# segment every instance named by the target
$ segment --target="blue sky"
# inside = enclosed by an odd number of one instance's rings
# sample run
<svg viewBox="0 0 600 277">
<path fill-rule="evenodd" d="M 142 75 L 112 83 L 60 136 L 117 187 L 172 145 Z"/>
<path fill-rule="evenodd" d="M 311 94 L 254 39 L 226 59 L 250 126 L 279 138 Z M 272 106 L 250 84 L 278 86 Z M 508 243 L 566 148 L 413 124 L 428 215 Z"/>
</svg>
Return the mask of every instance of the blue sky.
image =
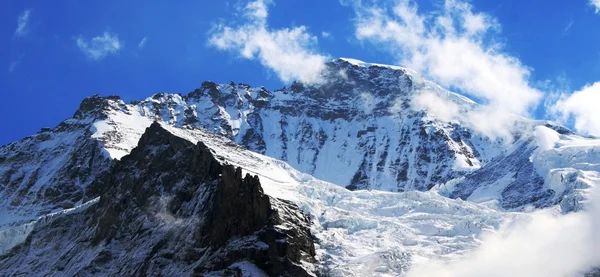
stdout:
<svg viewBox="0 0 600 277">
<path fill-rule="evenodd" d="M 350 57 L 365 61 L 413 67 L 433 80 L 485 103 L 527 116 L 560 120 L 584 133 L 600 134 L 600 84 L 600 23 L 599 0 L 549 1 L 535 0 L 483 1 L 436 0 L 360 1 L 345 0 L 315 1 L 178 1 L 176 5 L 169 1 L 82 1 L 78 0 L 26 1 L 9 0 L 0 4 L 0 91 L 1 145 L 35 133 L 42 127 L 54 126 L 74 113 L 83 97 L 95 94 L 108 95 L 117 94 L 128 100 L 145 98 L 156 92 L 190 92 L 205 80 L 242 82 L 274 89 L 283 86 L 291 80 L 307 78 L 315 64 L 331 58 Z M 244 36 L 258 34 L 268 39 L 260 42 Z"/>
</svg>

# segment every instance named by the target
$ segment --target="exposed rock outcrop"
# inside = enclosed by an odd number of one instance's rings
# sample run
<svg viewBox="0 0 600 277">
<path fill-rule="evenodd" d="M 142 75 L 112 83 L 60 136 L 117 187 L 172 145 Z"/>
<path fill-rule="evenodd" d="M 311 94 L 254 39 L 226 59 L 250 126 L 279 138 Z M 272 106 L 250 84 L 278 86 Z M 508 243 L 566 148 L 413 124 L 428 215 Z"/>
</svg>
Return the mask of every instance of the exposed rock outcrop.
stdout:
<svg viewBox="0 0 600 277">
<path fill-rule="evenodd" d="M 154 123 L 145 132 L 136 148 L 87 188 L 88 195 L 101 195 L 101 200 L 92 208 L 80 213 L 58 217 L 34 230 L 24 243 L 0 258 L 0 271 L 20 273 L 22 264 L 26 264 L 42 275 L 110 275 L 135 276 L 202 275 L 210 272 L 227 276 L 234 271 L 236 262 L 248 262 L 272 276 L 312 276 L 310 266 L 302 266 L 314 262 L 315 248 L 309 228 L 309 222 L 296 205 L 269 197 L 263 193 L 259 179 L 249 175 L 242 177 L 241 169 L 228 165 L 221 165 L 213 156 L 211 150 L 201 143 L 195 145 L 166 131 L 158 123 Z"/>
</svg>

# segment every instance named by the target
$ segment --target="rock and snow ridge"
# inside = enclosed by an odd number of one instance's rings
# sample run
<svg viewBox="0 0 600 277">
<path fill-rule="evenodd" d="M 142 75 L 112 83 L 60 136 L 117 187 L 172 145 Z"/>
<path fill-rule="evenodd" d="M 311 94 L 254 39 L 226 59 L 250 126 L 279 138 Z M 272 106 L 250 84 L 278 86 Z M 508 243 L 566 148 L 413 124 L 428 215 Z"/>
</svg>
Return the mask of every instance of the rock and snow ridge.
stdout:
<svg viewBox="0 0 600 277">
<path fill-rule="evenodd" d="M 243 178 L 241 169 L 219 163 L 203 143 L 194 144 L 167 131 L 155 122 L 146 130 L 135 149 L 89 185 L 90 189 L 101 194 L 101 198 L 76 209 L 80 213 L 62 213 L 58 216 L 49 216 L 35 223 L 32 231 L 25 240 L 0 258 L 0 272 L 4 275 L 53 276 L 69 275 L 151 276 L 198 275 L 230 276 L 242 271 L 236 263 L 249 263 L 271 276 L 314 276 L 314 246 L 307 219 L 295 204 L 267 196 L 263 192 L 258 177 L 247 174 Z"/>
<path fill-rule="evenodd" d="M 528 206 L 549 207 L 558 203 L 563 212 L 577 211 L 586 200 L 589 189 L 597 181 L 600 140 L 582 137 L 551 123 L 524 120 L 516 127 L 513 143 L 505 143 L 490 139 L 458 122 L 447 122 L 414 107 L 411 102 L 412 95 L 426 91 L 444 96 L 467 110 L 476 103 L 444 90 L 407 69 L 343 59 L 329 63 L 325 75 L 327 82 L 314 86 L 298 83 L 274 92 L 241 84 L 219 84 L 204 82 L 202 87 L 186 96 L 160 93 L 141 101 L 126 103 L 116 97 L 92 97 L 85 99 L 75 115 L 55 128 L 0 148 L 0 205 L 6 212 L 0 223 L 0 230 L 17 229 L 45 214 L 77 206 L 97 196 L 90 183 L 109 168 L 113 158 L 121 159 L 135 147 L 145 130 L 155 120 L 172 133 L 193 142 L 202 141 L 226 162 L 242 167 L 246 172 L 259 175 L 266 194 L 294 202 L 310 215 L 313 221 L 312 230 L 317 239 L 317 257 L 323 271 L 333 276 L 402 275 L 411 264 L 418 264 L 435 257 L 455 258 L 478 245 L 477 237 L 487 231 L 497 229 L 503 218 L 526 215 L 507 213 L 501 210 L 522 210 Z M 374 189 L 407 192 L 349 191 L 340 186 L 356 189 Z"/>
<path fill-rule="evenodd" d="M 143 130 L 135 126 L 148 126 L 154 119 L 179 128 L 201 128 L 227 137 L 248 149 L 286 162 L 297 170 L 350 189 L 374 189 L 388 191 L 425 191 L 452 182 L 454 191 L 448 191 L 449 186 L 444 186 L 444 195 L 481 202 L 495 199 L 504 209 L 520 209 L 526 206 L 545 207 L 560 203 L 565 196 L 572 202 L 581 200 L 579 190 L 586 187 L 568 182 L 561 185 L 571 188 L 561 189 L 545 182 L 548 172 L 537 170 L 539 164 L 532 158 L 553 152 L 543 140 L 543 151 L 538 150 L 539 130 L 545 130 L 558 136 L 567 144 L 578 141 L 592 145 L 598 145 L 597 140 L 578 136 L 567 129 L 551 123 L 524 119 L 517 120 L 511 130 L 512 138 L 491 138 L 457 121 L 446 121 L 417 108 L 413 102 L 415 95 L 432 92 L 453 102 L 467 112 L 477 106 L 473 101 L 443 89 L 437 85 L 424 79 L 415 72 L 399 67 L 365 63 L 350 59 L 341 59 L 329 63 L 322 77 L 324 81 L 316 85 L 297 83 L 273 92 L 243 84 L 219 84 L 204 82 L 201 87 L 187 95 L 160 93 L 146 99 L 128 104 L 120 100 L 106 98 L 103 107 L 110 118 L 94 123 L 94 136 L 104 143 L 112 158 L 118 158 L 132 148 Z M 562 160 L 560 168 L 570 168 L 563 157 L 548 157 L 543 158 Z M 576 209 L 580 204 L 572 203 L 564 206 L 569 209 Z"/>
</svg>

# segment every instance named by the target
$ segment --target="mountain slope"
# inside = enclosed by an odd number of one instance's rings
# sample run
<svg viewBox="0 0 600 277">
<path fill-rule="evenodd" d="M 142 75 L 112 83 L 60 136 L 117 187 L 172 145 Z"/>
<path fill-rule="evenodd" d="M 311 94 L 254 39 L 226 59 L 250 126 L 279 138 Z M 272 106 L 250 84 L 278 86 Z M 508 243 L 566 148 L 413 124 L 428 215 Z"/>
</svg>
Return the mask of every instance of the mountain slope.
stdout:
<svg viewBox="0 0 600 277">
<path fill-rule="evenodd" d="M 13 143 L 0 147 L 0 208 L 4 211 L 0 219 L 0 227 L 14 221 L 29 220 L 38 216 L 62 209 L 73 207 L 87 199 L 85 189 L 95 178 L 110 167 L 111 159 L 106 155 L 102 142 L 93 137 L 93 131 L 89 129 L 93 122 L 107 118 L 106 114 L 102 112 L 107 101 L 91 98 L 83 100 L 80 108 L 74 116 L 62 122 L 55 129 L 45 129 L 34 135 Z"/>
<path fill-rule="evenodd" d="M 295 170 L 284 162 L 245 150 L 224 137 L 201 130 L 188 130 L 162 125 L 171 135 L 156 136 L 174 141 L 185 140 L 190 143 L 181 142 L 172 144 L 206 145 L 217 161 L 243 167 L 242 174 L 248 173 L 259 176 L 261 185 L 276 209 L 285 215 L 281 224 L 296 226 L 285 230 L 296 230 L 303 225 L 293 208 L 295 202 L 310 218 L 310 228 L 314 238 L 319 273 L 331 276 L 376 276 L 403 275 L 413 264 L 442 256 L 453 260 L 478 245 L 477 237 L 486 232 L 497 228 L 505 215 L 497 211 L 472 203 L 447 198 L 432 192 L 411 192 L 399 193 L 368 191 L 350 191 L 336 185 L 321 181 Z M 210 168 L 210 166 L 196 167 L 193 159 L 178 155 L 177 161 L 186 161 L 186 164 L 179 165 L 161 155 L 159 159 L 146 151 L 134 150 L 131 155 L 140 161 L 125 156 L 111 171 L 111 177 L 91 184 L 88 191 L 98 191 L 104 198 L 83 211 L 52 218 L 30 233 L 25 242 L 2 257 L 5 268 L 0 272 L 18 272 L 30 274 L 56 274 L 67 272 L 107 273 L 109 265 L 118 266 L 120 260 L 127 261 L 124 270 L 133 270 L 143 263 L 136 253 L 149 258 L 151 269 L 161 272 L 188 272 L 193 265 L 162 269 L 162 254 L 187 249 L 172 241 L 184 241 L 191 245 L 194 239 L 172 238 L 167 231 L 172 225 L 185 226 L 176 233 L 184 236 L 194 234 L 188 223 L 192 217 L 184 212 L 198 205 L 181 203 L 185 195 L 199 195 L 199 192 L 178 193 L 188 186 L 177 182 L 169 188 L 171 174 L 164 174 L 162 169 L 151 161 L 162 161 L 170 171 L 174 168 Z M 159 238 L 164 238 L 166 245 L 156 246 L 157 253 L 148 253 Z M 18 266 L 24 263 L 36 264 L 33 272 Z M 60 257 L 73 262 L 59 263 L 49 257 Z M 229 240 L 227 244 L 240 248 L 239 240 Z M 180 264 L 178 258 L 167 255 L 170 263 Z M 191 196 L 192 202 L 202 202 L 203 197 Z M 96 236 L 101 247 L 90 247 Z M 304 236 L 287 235 L 288 240 Z M 146 179 L 150 186 L 137 179 Z M 303 268 L 311 269 L 309 265 L 303 264 Z M 85 232 L 74 232 L 70 230 L 85 230 Z M 215 274 L 227 274 L 218 270 Z M 150 176 L 165 176 L 156 178 Z"/>
<path fill-rule="evenodd" d="M 493 200 L 501 200 L 501 206 L 505 209 L 512 209 L 529 205 L 540 208 L 560 204 L 563 213 L 581 210 L 583 203 L 587 200 L 590 188 L 594 186 L 596 176 L 600 176 L 600 154 L 600 139 L 585 138 L 555 125 L 548 124 L 536 126 L 531 135 L 525 136 L 514 144 L 507 151 L 505 155 L 498 156 L 480 169 L 467 175 L 447 188 L 442 185 L 442 193 L 453 198 L 458 198 L 478 202 Z"/>
<path fill-rule="evenodd" d="M 292 203 L 270 198 L 264 195 L 258 178 L 247 175 L 242 179 L 241 169 L 228 165 L 222 166 L 202 143 L 195 145 L 168 132 L 155 123 L 150 126 L 141 138 L 138 146 L 107 172 L 93 182 L 89 187 L 102 195 L 100 201 L 82 212 L 57 217 L 36 225 L 26 241 L 0 258 L 0 270 L 6 274 L 35 276 L 91 275 L 162 276 L 173 275 L 210 274 L 228 276 L 240 270 L 240 262 L 245 268 L 253 267 L 272 276 L 312 276 L 310 263 L 314 261 L 314 247 L 307 220 Z"/>
</svg>

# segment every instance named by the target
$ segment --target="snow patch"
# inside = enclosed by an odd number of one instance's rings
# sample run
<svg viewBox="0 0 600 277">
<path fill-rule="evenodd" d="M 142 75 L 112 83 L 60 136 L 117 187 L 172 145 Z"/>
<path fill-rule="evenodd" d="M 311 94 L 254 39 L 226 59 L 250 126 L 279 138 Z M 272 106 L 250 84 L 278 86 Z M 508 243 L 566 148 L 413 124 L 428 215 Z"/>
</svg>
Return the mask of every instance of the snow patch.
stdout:
<svg viewBox="0 0 600 277">
<path fill-rule="evenodd" d="M 98 121 L 92 124 L 91 130 L 93 133 L 91 137 L 97 139 L 104 144 L 104 148 L 108 157 L 114 159 L 120 159 L 129 153 L 132 149 L 136 147 L 140 137 L 145 131 L 145 129 L 151 125 L 153 121 L 149 118 L 141 115 L 140 113 L 133 111 L 128 112 L 128 113 L 112 111 L 105 120 Z"/>
</svg>

